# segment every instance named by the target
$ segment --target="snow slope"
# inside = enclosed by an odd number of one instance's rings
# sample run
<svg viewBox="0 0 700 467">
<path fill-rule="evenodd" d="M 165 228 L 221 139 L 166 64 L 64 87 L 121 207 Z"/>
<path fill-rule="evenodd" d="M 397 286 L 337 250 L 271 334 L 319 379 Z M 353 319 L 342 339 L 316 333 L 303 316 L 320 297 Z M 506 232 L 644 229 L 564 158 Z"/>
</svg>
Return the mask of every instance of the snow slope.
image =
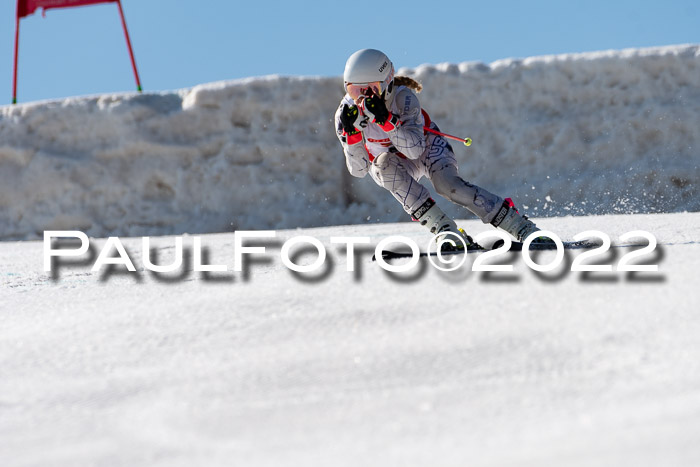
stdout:
<svg viewBox="0 0 700 467">
<path fill-rule="evenodd" d="M 187 269 L 175 279 L 143 271 L 139 238 L 123 240 L 139 272 L 90 273 L 89 264 L 62 267 L 54 281 L 42 271 L 41 242 L 0 242 L 0 465 L 7 466 L 261 466 L 294 465 L 373 466 L 691 466 L 700 462 L 697 434 L 700 430 L 700 296 L 696 281 L 700 258 L 700 213 L 588 216 L 538 219 L 538 223 L 566 238 L 593 228 L 608 233 L 615 243 L 627 231 L 642 229 L 654 233 L 660 245 L 640 261 L 660 265 L 657 273 L 571 273 L 565 269 L 579 252 L 572 251 L 561 270 L 536 275 L 517 255 L 507 260 L 516 267 L 513 273 L 473 273 L 467 268 L 448 274 L 427 268 L 401 275 L 386 274 L 362 252 L 354 273 L 347 271 L 344 251 L 330 244 L 330 236 L 370 236 L 374 243 L 388 235 L 403 234 L 422 244 L 429 238 L 419 225 L 408 223 L 343 226 L 284 231 L 241 273 L 213 273 L 208 279 Z M 278 260 L 281 240 L 307 234 L 323 242 L 333 263 L 324 274 L 294 275 Z M 203 235 L 211 263 L 232 266 L 233 234 Z M 161 265 L 173 260 L 173 238 L 153 238 Z M 630 248 L 615 248 L 602 262 L 615 265 Z M 475 234 L 490 228 L 477 221 L 461 221 L 460 225 Z M 299 264 L 313 262 L 315 255 L 299 255 Z M 552 259 L 549 251 L 537 259 L 542 265 Z"/>
<path fill-rule="evenodd" d="M 287 228 L 407 220 L 403 211 L 370 180 L 354 180 L 349 176 L 330 120 L 343 91 L 340 78 L 297 78 L 272 76 L 204 85 L 172 92 L 95 96 L 0 107 L 0 239 L 37 238 L 44 229 L 81 229 L 94 236 L 179 234 L 183 232 L 220 232 L 238 229 Z M 474 138 L 472 148 L 455 147 L 463 176 L 475 183 L 512 198 L 534 215 L 672 212 L 700 209 L 698 188 L 700 151 L 700 46 L 684 46 L 504 60 L 487 65 L 480 63 L 428 65 L 398 71 L 416 77 L 426 86 L 420 100 L 443 131 Z M 448 213 L 462 219 L 469 214 L 451 205 Z"/>
</svg>

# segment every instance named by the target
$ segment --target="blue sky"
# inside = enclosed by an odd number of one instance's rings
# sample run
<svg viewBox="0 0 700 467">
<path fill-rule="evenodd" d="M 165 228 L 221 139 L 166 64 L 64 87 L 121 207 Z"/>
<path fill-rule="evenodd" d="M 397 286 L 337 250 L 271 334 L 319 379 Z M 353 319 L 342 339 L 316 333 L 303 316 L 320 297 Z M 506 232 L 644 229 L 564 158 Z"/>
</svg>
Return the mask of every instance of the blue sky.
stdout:
<svg viewBox="0 0 700 467">
<path fill-rule="evenodd" d="M 488 63 L 503 58 L 689 43 L 700 43 L 700 3 L 696 0 L 632 0 L 428 1 L 329 2 L 325 1 L 266 1 L 122 0 L 144 91 L 159 91 L 177 89 L 202 83 L 268 74 L 341 76 L 346 58 L 357 49 L 368 47 L 383 49 L 398 67 L 429 63 L 479 61 Z M 133 91 L 135 86 L 116 5 L 104 4 L 77 8 L 49 10 L 43 19 L 40 12 L 21 21 L 18 102 L 88 94 Z M 0 9 L 0 91 L 7 94 L 0 106 L 11 101 L 15 0 L 4 0 Z"/>
</svg>

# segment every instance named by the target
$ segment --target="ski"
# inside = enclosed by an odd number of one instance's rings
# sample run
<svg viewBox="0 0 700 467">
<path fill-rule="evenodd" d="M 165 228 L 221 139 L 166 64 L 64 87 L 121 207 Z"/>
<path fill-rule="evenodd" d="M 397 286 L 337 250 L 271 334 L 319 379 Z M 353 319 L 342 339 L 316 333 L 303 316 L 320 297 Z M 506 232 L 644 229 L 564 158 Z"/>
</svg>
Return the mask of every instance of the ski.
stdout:
<svg viewBox="0 0 700 467">
<path fill-rule="evenodd" d="M 491 247 L 487 248 L 480 245 L 470 245 L 466 250 L 446 251 L 441 253 L 442 256 L 454 255 L 468 253 L 476 253 L 496 250 L 502 247 L 505 243 L 501 240 L 497 240 Z M 600 244 L 585 240 L 581 241 L 566 241 L 562 242 L 564 249 L 582 249 L 595 248 L 600 246 Z M 409 258 L 413 256 L 412 252 L 403 251 L 383 250 L 381 256 L 385 261 L 394 259 Z M 556 243 L 540 243 L 534 242 L 530 244 L 529 250 L 553 250 L 557 248 Z M 523 247 L 523 243 L 518 241 L 512 241 L 509 251 L 522 251 Z M 437 256 L 438 252 L 434 251 L 432 252 L 420 252 L 419 257 Z M 376 255 L 373 255 L 372 260 L 376 262 Z"/>
<path fill-rule="evenodd" d="M 382 250 L 381 255 L 384 260 L 389 260 L 403 258 L 409 258 L 413 256 L 412 252 L 386 250 Z M 442 256 L 470 253 L 489 251 L 489 249 L 475 244 L 467 246 L 467 250 L 446 251 L 441 253 Z M 437 256 L 438 252 L 434 251 L 432 252 L 420 252 L 419 257 Z M 372 261 L 376 261 L 376 255 L 372 255 Z"/>
<path fill-rule="evenodd" d="M 563 249 L 586 249 L 599 247 L 601 244 L 585 240 L 580 241 L 562 241 Z M 532 242 L 529 247 L 529 250 L 554 250 L 558 247 L 555 243 L 551 242 L 542 243 L 538 242 Z M 523 243 L 518 241 L 512 241 L 509 251 L 522 251 L 523 247 Z M 495 250 L 503 246 L 504 242 L 501 240 L 497 240 L 489 250 Z"/>
</svg>

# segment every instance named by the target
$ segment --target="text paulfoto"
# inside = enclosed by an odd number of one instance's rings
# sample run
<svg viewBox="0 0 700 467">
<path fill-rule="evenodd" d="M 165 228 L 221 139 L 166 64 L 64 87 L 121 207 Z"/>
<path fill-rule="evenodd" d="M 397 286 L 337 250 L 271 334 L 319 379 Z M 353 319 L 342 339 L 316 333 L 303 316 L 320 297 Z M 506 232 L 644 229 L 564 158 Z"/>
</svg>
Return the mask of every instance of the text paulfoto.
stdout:
<svg viewBox="0 0 700 467">
<path fill-rule="evenodd" d="M 53 272 L 60 266 L 57 261 L 61 258 L 69 258 L 93 262 L 91 272 L 98 272 L 105 267 L 122 267 L 131 272 L 137 272 L 135 265 L 119 237 L 108 237 L 96 256 L 89 253 L 91 245 L 88 236 L 80 231 L 44 231 L 43 256 L 44 271 Z M 422 256 L 418 244 L 409 237 L 395 235 L 383 238 L 373 247 L 371 237 L 359 236 L 344 236 L 330 237 L 330 243 L 345 252 L 346 260 L 346 271 L 355 271 L 356 248 L 373 251 L 377 264 L 386 271 L 395 273 L 408 272 L 416 267 Z M 646 243 L 633 245 L 644 247 L 629 252 L 622 256 L 616 265 L 596 263 L 590 259 L 605 254 L 612 246 L 610 237 L 601 231 L 591 230 L 574 235 L 574 241 L 589 240 L 595 242 L 593 247 L 581 252 L 571 264 L 571 271 L 593 272 L 598 271 L 658 271 L 658 266 L 653 264 L 641 264 L 631 261 L 650 254 L 656 249 L 657 241 L 651 233 L 639 230 L 625 233 L 618 238 L 623 241 L 641 237 Z M 191 270 L 195 272 L 228 272 L 230 267 L 225 264 L 204 264 L 201 236 L 174 237 L 174 259 L 168 264 L 155 264 L 151 259 L 151 237 L 141 237 L 142 254 L 141 258 L 143 269 L 156 273 L 171 273 L 182 270 L 184 263 L 184 237 L 191 242 Z M 318 239 L 311 236 L 301 235 L 286 239 L 281 246 L 279 257 L 284 266 L 297 273 L 313 273 L 323 268 L 327 258 L 327 247 Z M 528 267 L 536 271 L 545 272 L 559 268 L 564 258 L 564 244 L 557 235 L 549 231 L 537 231 L 524 241 L 521 255 Z M 276 231 L 234 231 L 233 236 L 233 247 L 230 251 L 232 259 L 232 272 L 243 272 L 246 257 L 254 255 L 270 255 L 265 246 L 248 244 L 257 241 L 269 241 L 277 237 Z M 494 230 L 480 233 L 473 239 L 480 244 L 487 244 L 489 238 L 503 241 L 501 246 L 476 255 L 471 267 L 471 271 L 512 272 L 514 265 L 492 260 L 498 256 L 509 253 L 512 241 L 504 232 Z M 460 236 L 450 233 L 434 237 L 427 243 L 428 259 L 435 268 L 444 271 L 452 271 L 463 267 L 469 255 L 447 255 L 441 253 L 442 243 L 447 242 L 454 246 L 464 242 Z M 529 244 L 538 237 L 547 237 L 555 243 L 551 249 L 555 254 L 551 261 L 541 264 L 532 259 Z M 401 245 L 411 251 L 406 260 L 396 261 L 384 259 L 382 251 Z M 315 259 L 307 264 L 296 264 L 295 259 L 299 250 L 310 250 Z"/>
</svg>

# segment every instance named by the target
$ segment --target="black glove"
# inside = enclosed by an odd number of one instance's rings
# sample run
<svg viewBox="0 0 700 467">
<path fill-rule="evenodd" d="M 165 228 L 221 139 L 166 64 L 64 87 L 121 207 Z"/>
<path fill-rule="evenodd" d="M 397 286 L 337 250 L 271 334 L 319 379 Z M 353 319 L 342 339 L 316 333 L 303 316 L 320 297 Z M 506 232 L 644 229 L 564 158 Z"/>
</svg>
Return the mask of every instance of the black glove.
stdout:
<svg viewBox="0 0 700 467">
<path fill-rule="evenodd" d="M 364 98 L 362 105 L 365 116 L 378 125 L 383 131 L 388 132 L 393 131 L 401 125 L 401 122 L 398 117 L 390 112 L 387 108 L 384 100 L 382 96 L 378 96 L 370 92 L 370 94 Z"/>
<path fill-rule="evenodd" d="M 388 119 L 389 121 L 391 115 L 387 108 L 383 98 L 371 92 L 364 100 L 364 108 L 369 118 L 382 127 Z"/>
<path fill-rule="evenodd" d="M 359 120 L 359 112 L 358 107 L 354 105 L 352 106 L 345 104 L 342 109 L 340 119 L 344 132 L 349 135 L 360 131 L 355 127 L 355 123 Z"/>
<path fill-rule="evenodd" d="M 357 127 L 363 128 L 362 123 L 363 119 L 366 120 L 359 111 L 358 107 L 354 105 L 350 107 L 348 104 L 344 104 L 340 116 L 340 120 L 346 144 L 353 145 L 363 141 L 361 130 Z"/>
</svg>

